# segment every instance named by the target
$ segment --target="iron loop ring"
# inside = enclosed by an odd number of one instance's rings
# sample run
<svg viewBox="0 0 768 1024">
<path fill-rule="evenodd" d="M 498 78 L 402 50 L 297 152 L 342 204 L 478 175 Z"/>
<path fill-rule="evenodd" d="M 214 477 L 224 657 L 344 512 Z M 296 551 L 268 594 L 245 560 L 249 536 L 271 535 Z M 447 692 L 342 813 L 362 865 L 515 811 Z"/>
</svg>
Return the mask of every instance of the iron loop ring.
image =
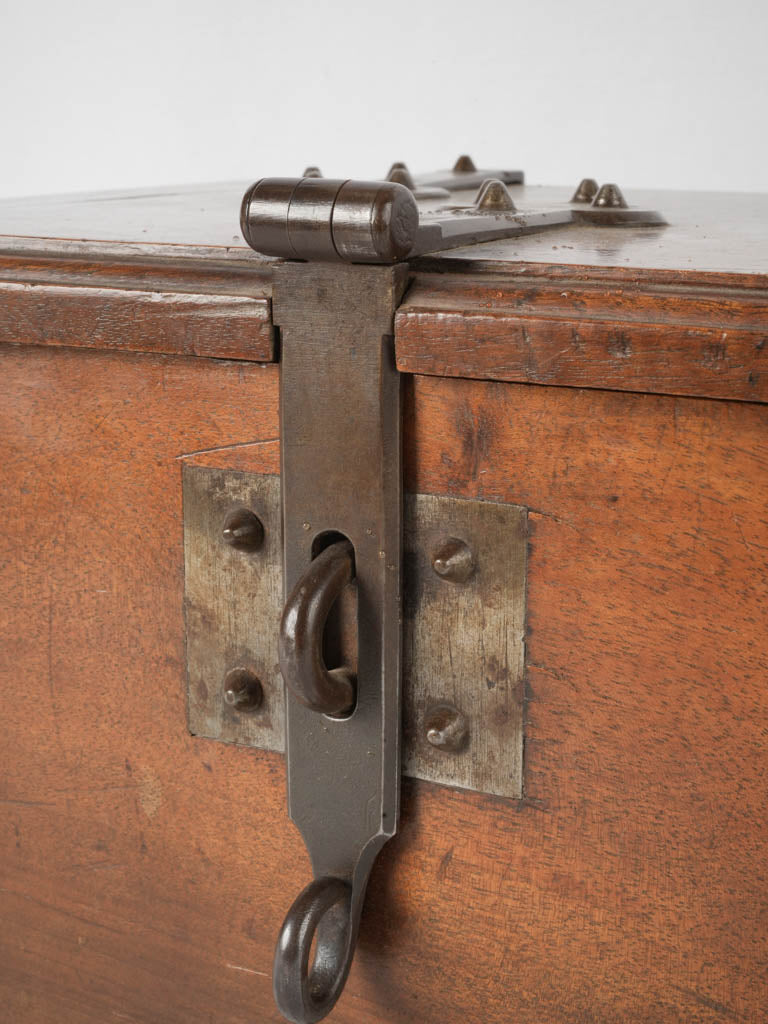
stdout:
<svg viewBox="0 0 768 1024">
<path fill-rule="evenodd" d="M 281 1013 L 294 1024 L 315 1024 L 330 1012 L 342 992 L 349 970 L 353 953 L 351 938 L 351 885 L 336 877 L 326 876 L 314 880 L 299 895 L 289 910 L 278 938 L 273 969 L 273 990 L 276 1003 Z M 316 940 L 314 960 L 310 968 L 309 958 L 313 940 Z"/>
<path fill-rule="evenodd" d="M 329 715 L 343 715 L 354 707 L 356 695 L 353 675 L 343 668 L 328 670 L 323 659 L 323 635 L 330 610 L 344 588 L 354 577 L 354 548 L 348 540 L 342 540 L 330 545 L 312 560 L 287 599 L 280 623 L 278 649 L 280 669 L 288 689 L 299 702 L 312 710 Z"/>
</svg>

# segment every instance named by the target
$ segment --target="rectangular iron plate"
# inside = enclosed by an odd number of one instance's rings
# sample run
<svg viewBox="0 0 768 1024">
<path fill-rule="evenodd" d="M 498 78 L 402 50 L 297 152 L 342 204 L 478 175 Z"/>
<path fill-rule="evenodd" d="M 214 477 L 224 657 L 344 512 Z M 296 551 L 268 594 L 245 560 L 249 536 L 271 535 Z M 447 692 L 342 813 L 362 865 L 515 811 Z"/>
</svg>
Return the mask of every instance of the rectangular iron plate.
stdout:
<svg viewBox="0 0 768 1024">
<path fill-rule="evenodd" d="M 411 777 L 502 796 L 521 798 L 523 778 L 523 693 L 527 511 L 520 506 L 423 494 L 406 495 L 404 542 L 404 618 L 403 771 Z M 276 751 L 284 751 L 284 690 L 277 659 L 277 635 L 283 600 L 280 489 L 280 477 L 184 465 L 183 478 L 188 726 L 194 735 Z M 432 705 L 453 703 L 469 720 L 469 741 L 459 753 L 436 749 L 426 740 L 424 718 Z M 472 551 L 477 568 L 466 583 L 455 583 L 440 578 L 431 567 L 431 552 L 449 536 L 465 541 Z M 236 507 L 251 508 L 263 522 L 265 537 L 261 550 L 249 554 L 229 547 L 221 537 L 225 516 Z M 228 670 L 239 666 L 252 668 L 263 684 L 264 702 L 257 712 L 240 712 L 223 702 L 223 681 Z"/>
</svg>

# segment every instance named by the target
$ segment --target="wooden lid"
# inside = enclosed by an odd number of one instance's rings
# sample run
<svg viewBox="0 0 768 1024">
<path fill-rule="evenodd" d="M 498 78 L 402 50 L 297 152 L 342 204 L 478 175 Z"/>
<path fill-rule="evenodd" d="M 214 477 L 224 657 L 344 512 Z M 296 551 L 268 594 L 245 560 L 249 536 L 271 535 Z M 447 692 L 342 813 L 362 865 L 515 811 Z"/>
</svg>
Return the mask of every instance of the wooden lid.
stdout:
<svg viewBox="0 0 768 1024">
<path fill-rule="evenodd" d="M 661 211 L 670 224 L 663 228 L 570 227 L 451 251 L 413 262 L 414 281 L 396 317 L 397 364 L 405 372 L 758 401 L 768 401 L 768 195 L 625 191 L 631 204 Z M 245 183 L 0 201 L 0 286 L 7 300 L 0 304 L 0 340 L 187 354 L 265 361 L 275 358 L 270 316 L 271 262 L 248 249 L 239 233 L 238 214 Z M 573 188 L 509 186 L 520 211 L 566 203 Z"/>
</svg>

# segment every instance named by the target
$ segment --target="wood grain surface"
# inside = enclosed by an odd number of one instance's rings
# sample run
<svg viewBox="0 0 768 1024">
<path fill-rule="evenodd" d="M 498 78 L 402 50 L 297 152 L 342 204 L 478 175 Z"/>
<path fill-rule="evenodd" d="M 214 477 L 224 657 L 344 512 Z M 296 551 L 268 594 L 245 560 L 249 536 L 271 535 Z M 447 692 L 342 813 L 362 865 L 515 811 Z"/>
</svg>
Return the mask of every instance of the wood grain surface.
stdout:
<svg viewBox="0 0 768 1024">
<path fill-rule="evenodd" d="M 542 265 L 569 270 L 579 267 L 619 269 L 628 279 L 656 272 L 711 275 L 715 284 L 737 283 L 746 275 L 765 286 L 768 275 L 768 193 L 709 193 L 625 188 L 629 205 L 662 212 L 669 225 L 661 229 L 642 227 L 622 229 L 581 225 L 452 250 L 436 258 L 442 270 L 466 263 L 473 266 Z M 0 199 L 0 252 L 87 255 L 101 253 L 115 258 L 157 256 L 170 258 L 247 259 L 255 264 L 264 260 L 248 249 L 239 231 L 238 216 L 243 194 L 252 181 L 274 172 L 268 165 L 257 168 L 249 181 L 6 199 Z M 517 209 L 522 212 L 555 209 L 568 203 L 577 182 L 559 186 L 509 185 Z M 465 205 L 475 202 L 475 189 L 452 193 L 451 204 Z"/>
<path fill-rule="evenodd" d="M 529 507 L 527 738 L 523 801 L 484 797 L 426 783 L 406 782 L 400 834 L 386 848 L 374 872 L 358 952 L 346 992 L 330 1020 L 358 1024 L 706 1022 L 764 1021 L 768 995 L 768 827 L 766 639 L 768 623 L 767 410 L 763 405 L 416 376 L 409 382 L 406 427 L 407 484 L 411 490 L 486 498 Z M 189 736 L 184 709 L 180 461 L 275 472 L 278 452 L 277 367 L 198 358 L 7 345 L 0 347 L 0 436 L 5 516 L 0 538 L 0 723 L 0 1007 L 13 1024 L 240 1024 L 278 1021 L 269 983 L 273 945 L 286 908 L 310 875 L 302 841 L 287 819 L 282 757 Z"/>
<path fill-rule="evenodd" d="M 768 288 L 754 287 L 746 277 L 739 286 L 701 282 L 695 275 L 656 276 L 634 281 L 617 272 L 521 266 L 481 273 L 457 263 L 451 272 L 416 271 L 396 318 L 397 365 L 402 372 L 753 401 L 768 402 Z M 272 272 L 266 261 L 122 260 L 0 256 L 0 338 L 19 344 L 67 346 L 267 361 L 278 358 L 271 317 Z"/>
<path fill-rule="evenodd" d="M 424 374 L 768 402 L 768 289 L 750 287 L 747 280 L 739 287 L 699 283 L 694 276 L 632 280 L 614 272 L 573 271 L 554 275 L 543 268 L 519 268 L 516 274 L 509 265 L 504 272 L 418 273 L 396 317 L 397 359 L 401 371 Z"/>
<path fill-rule="evenodd" d="M 248 359 L 252 361 L 271 361 L 274 357 L 274 342 L 271 318 L 271 274 L 267 266 L 222 266 L 214 262 L 124 261 L 4 257 L 0 256 L 0 338 L 19 344 L 47 345 Z"/>
</svg>

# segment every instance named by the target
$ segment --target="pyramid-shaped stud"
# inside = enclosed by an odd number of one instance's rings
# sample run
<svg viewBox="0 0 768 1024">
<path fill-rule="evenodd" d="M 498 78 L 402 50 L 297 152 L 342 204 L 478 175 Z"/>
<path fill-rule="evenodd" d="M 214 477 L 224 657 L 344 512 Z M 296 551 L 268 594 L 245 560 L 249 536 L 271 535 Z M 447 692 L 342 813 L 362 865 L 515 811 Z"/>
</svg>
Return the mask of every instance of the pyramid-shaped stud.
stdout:
<svg viewBox="0 0 768 1024">
<path fill-rule="evenodd" d="M 579 184 L 570 201 L 572 203 L 592 203 L 599 190 L 598 182 L 594 179 L 590 178 L 583 178 Z"/>
<path fill-rule="evenodd" d="M 477 169 L 471 157 L 467 155 L 461 155 L 457 160 L 453 168 L 453 173 L 468 173 L 475 172 Z"/>
<path fill-rule="evenodd" d="M 615 184 L 605 184 L 601 186 L 594 199 L 592 205 L 599 208 L 627 208 L 628 205 L 619 187 Z"/>
<path fill-rule="evenodd" d="M 505 184 L 497 179 L 486 179 L 480 188 L 475 201 L 475 206 L 478 211 L 489 212 L 514 212 L 516 208 L 511 195 Z"/>
<path fill-rule="evenodd" d="M 416 184 L 406 164 L 402 162 L 396 162 L 391 167 L 385 180 L 403 185 L 412 191 L 416 190 Z"/>
</svg>

